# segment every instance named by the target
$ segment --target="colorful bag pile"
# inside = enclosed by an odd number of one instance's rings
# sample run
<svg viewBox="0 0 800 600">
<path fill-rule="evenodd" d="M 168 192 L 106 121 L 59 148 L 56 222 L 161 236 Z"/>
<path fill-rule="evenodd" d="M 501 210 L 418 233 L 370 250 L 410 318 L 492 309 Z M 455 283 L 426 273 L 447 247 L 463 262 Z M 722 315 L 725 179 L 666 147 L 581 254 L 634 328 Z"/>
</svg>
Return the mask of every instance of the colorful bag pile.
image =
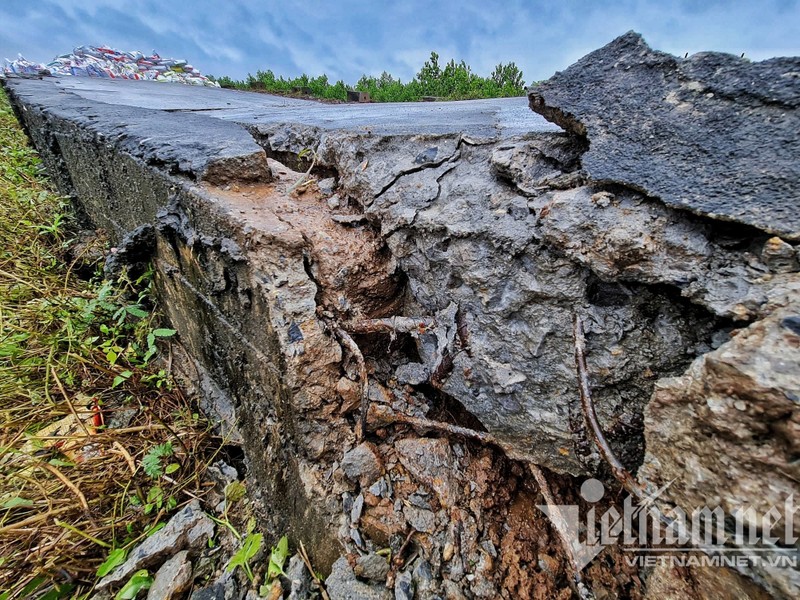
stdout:
<svg viewBox="0 0 800 600">
<path fill-rule="evenodd" d="M 72 53 L 59 56 L 46 65 L 29 62 L 20 55 L 16 61 L 6 60 L 4 74 L 26 77 L 43 75 L 64 76 L 95 77 L 175 82 L 194 85 L 218 86 L 185 61 L 166 58 L 162 58 L 157 54 L 146 56 L 140 52 L 123 52 L 107 47 L 81 46 L 74 49 Z"/>
</svg>

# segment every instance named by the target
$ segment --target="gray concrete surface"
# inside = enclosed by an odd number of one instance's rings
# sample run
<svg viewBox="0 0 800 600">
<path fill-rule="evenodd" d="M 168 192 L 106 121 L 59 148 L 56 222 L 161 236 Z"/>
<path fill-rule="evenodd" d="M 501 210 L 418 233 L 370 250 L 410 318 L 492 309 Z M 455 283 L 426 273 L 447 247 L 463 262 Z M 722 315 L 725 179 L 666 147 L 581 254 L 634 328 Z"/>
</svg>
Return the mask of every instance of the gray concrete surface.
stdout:
<svg viewBox="0 0 800 600">
<path fill-rule="evenodd" d="M 63 77 L 50 80 L 62 90 L 71 92 L 83 98 L 112 104 L 170 111 L 202 112 L 211 117 L 251 124 L 285 123 L 310 125 L 327 129 L 341 129 L 370 132 L 383 135 L 406 134 L 437 134 L 460 133 L 482 137 L 505 137 L 531 132 L 561 130 L 531 111 L 525 97 L 451 102 L 409 103 L 333 104 L 274 96 L 270 94 L 142 81 L 114 80 Z"/>
</svg>

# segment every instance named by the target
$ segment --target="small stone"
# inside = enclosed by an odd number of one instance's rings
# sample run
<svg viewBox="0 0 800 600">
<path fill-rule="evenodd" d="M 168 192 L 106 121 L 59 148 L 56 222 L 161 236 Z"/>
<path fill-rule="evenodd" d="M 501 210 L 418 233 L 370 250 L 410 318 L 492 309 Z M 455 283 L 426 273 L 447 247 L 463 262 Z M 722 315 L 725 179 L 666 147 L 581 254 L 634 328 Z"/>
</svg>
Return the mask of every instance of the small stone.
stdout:
<svg viewBox="0 0 800 600">
<path fill-rule="evenodd" d="M 443 562 L 447 562 L 453 557 L 455 549 L 453 543 L 447 543 L 443 549 L 442 556 Z"/>
<path fill-rule="evenodd" d="M 318 181 L 317 186 L 320 192 L 321 193 L 326 196 L 331 196 L 335 190 L 336 184 L 335 180 L 332 176 L 331 178 L 326 178 Z"/>
<path fill-rule="evenodd" d="M 397 367 L 395 374 L 399 383 L 413 385 L 419 385 L 428 381 L 430 377 L 430 371 L 428 367 L 420 363 L 408 363 Z"/>
<path fill-rule="evenodd" d="M 364 543 L 362 538 L 357 528 L 351 527 L 349 531 L 349 535 L 354 544 L 359 548 L 364 548 Z"/>
<path fill-rule="evenodd" d="M 348 492 L 344 492 L 342 495 L 342 506 L 344 514 L 350 513 L 353 507 L 354 500 L 352 495 Z"/>
<path fill-rule="evenodd" d="M 383 467 L 381 458 L 374 444 L 368 442 L 364 442 L 344 455 L 341 466 L 346 476 L 352 481 L 357 481 L 361 484 L 362 488 L 367 488 L 381 476 Z"/>
<path fill-rule="evenodd" d="M 280 580 L 276 578 L 270 585 L 265 595 L 252 589 L 247 591 L 243 600 L 281 600 L 283 597 L 283 588 Z"/>
<path fill-rule="evenodd" d="M 360 520 L 364 505 L 364 498 L 363 494 L 359 494 L 353 503 L 352 508 L 350 512 L 350 520 L 351 524 L 357 524 Z"/>
<path fill-rule="evenodd" d="M 425 497 L 427 494 L 420 493 L 421 489 L 409 496 L 408 500 L 411 505 L 423 509 L 430 510 L 432 507 L 430 501 Z"/>
<path fill-rule="evenodd" d="M 384 585 L 378 584 L 371 585 L 357 579 L 353 570 L 345 557 L 341 557 L 333 564 L 331 573 L 326 580 L 325 584 L 330 600 L 391 600 L 392 594 Z"/>
<path fill-rule="evenodd" d="M 385 582 L 390 568 L 388 562 L 384 557 L 374 553 L 370 553 L 358 558 L 355 565 L 354 570 L 355 575 L 360 578 L 376 582 Z"/>
<path fill-rule="evenodd" d="M 176 554 L 162 565 L 157 572 L 147 595 L 147 600 L 170 600 L 181 596 L 188 588 L 192 580 L 192 566 L 188 559 L 188 551 L 184 550 Z"/>
<path fill-rule="evenodd" d="M 190 600 L 228 600 L 232 598 L 240 597 L 237 583 L 233 572 L 225 571 L 215 582 L 208 586 L 192 593 Z"/>
<path fill-rule="evenodd" d="M 454 581 L 444 580 L 443 584 L 445 595 L 448 600 L 466 600 L 466 597 L 461 590 L 458 584 Z"/>
<path fill-rule="evenodd" d="M 388 486 L 384 478 L 382 478 L 377 481 L 368 489 L 369 493 L 377 497 L 388 497 Z"/>
<path fill-rule="evenodd" d="M 498 558 L 498 553 L 494 545 L 491 540 L 486 540 L 481 542 L 480 546 L 493 558 Z"/>
<path fill-rule="evenodd" d="M 336 222 L 343 225 L 356 225 L 366 221 L 366 215 L 362 214 L 352 214 L 348 215 L 335 215 L 331 216 L 331 219 Z"/>
<path fill-rule="evenodd" d="M 287 600 L 305 600 L 309 597 L 312 584 L 312 578 L 304 562 L 298 553 L 289 559 L 289 564 L 285 571 L 285 576 L 290 582 L 290 593 Z"/>
<path fill-rule="evenodd" d="M 406 506 L 404 509 L 404 515 L 408 524 L 416 530 L 421 532 L 432 533 L 436 530 L 436 515 L 431 511 L 411 506 Z"/>
<path fill-rule="evenodd" d="M 776 236 L 766 241 L 762 250 L 761 257 L 764 262 L 770 269 L 773 273 L 788 273 L 800 270 L 800 265 L 794 247 L 789 244 L 780 238 Z"/>
<path fill-rule="evenodd" d="M 413 568 L 412 575 L 417 600 L 432 600 L 438 597 L 437 583 L 434 579 L 430 563 L 423 558 L 419 557 L 415 563 Z"/>
<path fill-rule="evenodd" d="M 397 577 L 395 581 L 394 591 L 395 595 L 395 600 L 414 600 L 414 582 L 411 573 L 407 571 L 402 571 Z"/>
<path fill-rule="evenodd" d="M 125 580 L 134 572 L 143 568 L 150 568 L 154 565 L 160 563 L 164 557 L 176 554 L 182 550 L 198 550 L 203 547 L 214 531 L 214 522 L 201 510 L 199 501 L 195 500 L 172 517 L 165 527 L 144 541 L 131 552 L 126 561 L 98 583 L 96 590 L 102 591 L 118 584 Z"/>
<path fill-rule="evenodd" d="M 222 460 L 218 460 L 207 468 L 207 473 L 215 483 L 218 483 L 222 490 L 230 483 L 238 479 L 238 474 L 235 468 L 229 465 Z"/>
<path fill-rule="evenodd" d="M 329 198 L 328 197 L 327 203 L 328 207 L 332 210 L 334 210 L 340 207 L 341 205 L 341 201 L 339 196 L 338 195 L 334 195 Z"/>
<path fill-rule="evenodd" d="M 604 191 L 593 194 L 591 197 L 591 201 L 599 207 L 604 208 L 608 207 L 614 199 L 614 195 L 605 191 Z"/>
<path fill-rule="evenodd" d="M 784 318 L 781 322 L 781 326 L 787 329 L 796 335 L 800 336 L 800 316 L 795 315 Z"/>
</svg>

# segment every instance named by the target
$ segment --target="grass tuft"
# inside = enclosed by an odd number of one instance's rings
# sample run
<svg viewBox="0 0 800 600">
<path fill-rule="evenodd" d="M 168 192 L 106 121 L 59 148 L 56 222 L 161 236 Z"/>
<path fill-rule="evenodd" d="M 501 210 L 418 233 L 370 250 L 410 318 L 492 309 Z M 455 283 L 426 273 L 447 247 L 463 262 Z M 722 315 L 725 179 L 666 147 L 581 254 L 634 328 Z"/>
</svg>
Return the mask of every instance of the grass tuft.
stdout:
<svg viewBox="0 0 800 600">
<path fill-rule="evenodd" d="M 19 597 L 48 598 L 88 597 L 103 563 L 122 556 L 185 502 L 203 493 L 202 475 L 218 441 L 210 434 L 208 424 L 173 384 L 167 362 L 158 357 L 167 353 L 173 330 L 157 328 L 157 308 L 150 293 L 152 274 L 112 284 L 99 276 L 80 278 L 91 255 L 102 256 L 102 241 L 77 244 L 71 238 L 75 230 L 68 201 L 56 194 L 42 174 L 40 160 L 18 125 L 4 93 L 0 96 L 0 600 Z"/>
</svg>

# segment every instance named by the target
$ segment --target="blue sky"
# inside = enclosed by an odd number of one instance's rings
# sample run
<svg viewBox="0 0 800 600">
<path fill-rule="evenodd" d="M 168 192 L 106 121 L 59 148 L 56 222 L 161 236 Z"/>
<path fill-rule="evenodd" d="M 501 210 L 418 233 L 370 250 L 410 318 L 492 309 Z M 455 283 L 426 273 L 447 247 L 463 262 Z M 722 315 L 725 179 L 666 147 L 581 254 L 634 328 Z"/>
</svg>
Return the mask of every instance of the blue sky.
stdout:
<svg viewBox="0 0 800 600">
<path fill-rule="evenodd" d="M 680 55 L 706 50 L 726 51 L 758 60 L 774 56 L 800 56 L 800 1 L 796 0 L 622 0 L 615 2 L 580 0 L 522 1 L 465 0 L 442 2 L 431 0 L 364 1 L 350 0 L 337 1 L 203 0 L 0 0 L 0 57 L 16 58 L 17 52 L 42 63 L 81 44 L 107 44 L 123 50 L 157 51 L 163 56 L 186 59 L 205 73 L 243 78 L 248 72 L 270 68 L 278 75 L 321 74 L 353 83 L 364 73 L 378 75 L 385 70 L 406 80 L 415 74 L 433 49 L 444 59 L 465 60 L 476 72 L 487 75 L 498 62 L 516 61 L 528 81 L 544 79 L 631 28 L 643 34 L 652 47 Z"/>
</svg>

